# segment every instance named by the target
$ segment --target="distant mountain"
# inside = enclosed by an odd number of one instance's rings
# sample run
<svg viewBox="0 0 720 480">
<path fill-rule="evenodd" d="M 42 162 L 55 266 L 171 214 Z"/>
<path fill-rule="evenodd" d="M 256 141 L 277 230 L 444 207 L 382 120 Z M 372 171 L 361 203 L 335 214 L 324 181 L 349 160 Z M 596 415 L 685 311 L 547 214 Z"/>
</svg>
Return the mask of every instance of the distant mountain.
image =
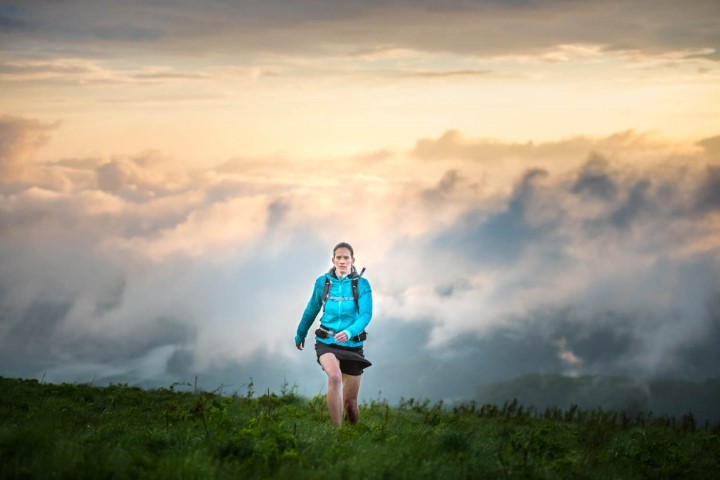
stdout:
<svg viewBox="0 0 720 480">
<path fill-rule="evenodd" d="M 478 389 L 477 401 L 482 404 L 489 403 L 500 405 L 507 401 L 518 400 L 519 404 L 527 407 L 532 406 L 539 411 L 554 407 L 565 409 L 573 405 L 585 410 L 593 410 L 599 407 L 605 410 L 621 411 L 633 415 L 639 412 L 650 413 L 655 417 L 663 415 L 679 417 L 691 412 L 700 425 L 707 421 L 713 424 L 720 421 L 720 378 L 697 382 L 668 379 L 641 380 L 620 377 L 598 376 L 585 376 L 573 377 L 558 375 L 534 374 L 519 377 L 509 381 L 485 385 Z"/>
</svg>

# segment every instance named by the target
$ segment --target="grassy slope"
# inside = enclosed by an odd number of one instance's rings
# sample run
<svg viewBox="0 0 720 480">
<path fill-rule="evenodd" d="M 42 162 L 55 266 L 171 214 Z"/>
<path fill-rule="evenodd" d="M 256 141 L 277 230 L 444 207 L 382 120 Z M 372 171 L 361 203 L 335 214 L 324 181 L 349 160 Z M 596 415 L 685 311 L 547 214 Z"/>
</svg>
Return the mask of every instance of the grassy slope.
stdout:
<svg viewBox="0 0 720 480">
<path fill-rule="evenodd" d="M 361 406 L 362 424 L 334 429 L 330 424 L 322 396 L 305 400 L 284 388 L 280 395 L 224 397 L 211 393 L 174 392 L 170 389 L 148 391 L 125 386 L 52 385 L 0 378 L 0 478 L 301 478 L 713 478 L 720 467 L 720 433 L 696 428 L 690 418 L 671 423 L 668 419 L 624 418 L 604 412 L 550 411 L 531 416 L 513 404 L 501 408 L 469 405 L 447 412 L 437 405 L 409 400 L 394 408 L 380 401 Z"/>
</svg>

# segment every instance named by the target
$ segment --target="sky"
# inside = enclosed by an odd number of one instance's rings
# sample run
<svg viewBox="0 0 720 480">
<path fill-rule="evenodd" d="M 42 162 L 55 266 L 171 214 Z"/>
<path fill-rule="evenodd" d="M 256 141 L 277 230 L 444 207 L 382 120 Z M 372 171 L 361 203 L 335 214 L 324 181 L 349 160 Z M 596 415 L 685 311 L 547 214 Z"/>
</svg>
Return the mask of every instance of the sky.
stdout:
<svg viewBox="0 0 720 480">
<path fill-rule="evenodd" d="M 296 351 L 293 337 L 315 279 L 329 269 L 333 245 L 350 241 L 372 287 L 375 309 L 365 353 L 374 365 L 365 373 L 360 399 L 416 397 L 458 401 L 474 398 L 481 386 L 526 374 L 603 375 L 700 381 L 718 376 L 720 369 L 720 168 L 720 3 L 713 0 L 584 2 L 579 0 L 349 1 L 0 1 L 0 375 L 64 382 L 122 382 L 153 387 L 198 381 L 206 388 L 277 390 L 285 381 L 309 397 L 326 389 L 312 348 Z"/>
</svg>

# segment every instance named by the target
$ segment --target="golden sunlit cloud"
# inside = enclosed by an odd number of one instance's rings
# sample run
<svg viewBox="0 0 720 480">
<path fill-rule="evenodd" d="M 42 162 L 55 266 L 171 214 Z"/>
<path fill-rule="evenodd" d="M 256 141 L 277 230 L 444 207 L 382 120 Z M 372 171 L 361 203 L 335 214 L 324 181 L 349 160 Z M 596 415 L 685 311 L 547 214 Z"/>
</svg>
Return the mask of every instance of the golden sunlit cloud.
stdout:
<svg viewBox="0 0 720 480">
<path fill-rule="evenodd" d="M 245 8 L 219 4 L 207 8 L 191 1 L 170 18 L 164 10 L 137 4 L 133 19 L 142 18 L 141 26 L 127 26 L 127 10 L 103 11 L 78 1 L 82 18 L 95 18 L 96 30 L 81 27 L 65 11 L 41 10 L 33 3 L 6 11 L 8 24 L 27 25 L 5 32 L 0 59 L 1 97 L 5 114 L 26 115 L 47 123 L 65 122 L 48 147 L 39 152 L 39 160 L 124 154 L 153 149 L 165 152 L 182 161 L 207 166 L 240 155 L 271 155 L 280 152 L 303 157 L 346 155 L 375 148 L 394 148 L 450 128 L 507 141 L 547 141 L 573 135 L 605 135 L 624 130 L 654 131 L 682 141 L 714 135 L 720 92 L 714 38 L 703 26 L 713 11 L 712 3 L 696 1 L 681 9 L 670 3 L 654 4 L 645 30 L 634 27 L 638 7 L 630 1 L 586 9 L 579 4 L 552 1 L 515 8 L 498 5 L 449 5 L 441 11 L 401 2 L 370 6 L 357 1 L 348 11 L 331 5 L 317 18 L 283 1 Z M 690 32 L 673 43 L 668 38 L 652 34 L 664 17 Z M 43 49 L 49 33 L 57 39 L 53 49 Z M 82 48 L 85 37 L 98 39 L 92 48 Z M 41 30 L 52 14 L 57 20 Z M 440 19 L 454 25 L 446 29 Z"/>
</svg>

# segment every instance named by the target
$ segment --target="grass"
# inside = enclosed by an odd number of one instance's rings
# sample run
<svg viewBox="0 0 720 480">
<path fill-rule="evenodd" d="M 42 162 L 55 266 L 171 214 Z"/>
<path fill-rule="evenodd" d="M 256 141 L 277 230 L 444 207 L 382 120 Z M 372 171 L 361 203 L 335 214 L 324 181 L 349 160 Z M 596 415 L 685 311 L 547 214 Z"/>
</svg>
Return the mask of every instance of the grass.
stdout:
<svg viewBox="0 0 720 480">
<path fill-rule="evenodd" d="M 186 392 L 168 388 L 149 391 L 123 385 L 104 386 L 41 384 L 34 380 L 0 379 L 0 478 L 88 478 L 219 479 L 230 478 L 361 479 L 472 478 L 575 479 L 714 478 L 720 466 L 720 428 L 698 428 L 690 414 L 681 419 L 637 416 L 631 418 L 615 412 L 567 410 L 528 411 L 514 402 L 501 406 L 466 404 L 450 409 L 427 401 L 403 400 L 395 407 L 380 399 L 361 405 L 361 424 L 332 427 L 323 397 L 303 398 L 285 384 L 279 394 L 267 392 L 257 397 L 249 384 L 246 395 L 221 396 L 216 392 Z"/>
</svg>

